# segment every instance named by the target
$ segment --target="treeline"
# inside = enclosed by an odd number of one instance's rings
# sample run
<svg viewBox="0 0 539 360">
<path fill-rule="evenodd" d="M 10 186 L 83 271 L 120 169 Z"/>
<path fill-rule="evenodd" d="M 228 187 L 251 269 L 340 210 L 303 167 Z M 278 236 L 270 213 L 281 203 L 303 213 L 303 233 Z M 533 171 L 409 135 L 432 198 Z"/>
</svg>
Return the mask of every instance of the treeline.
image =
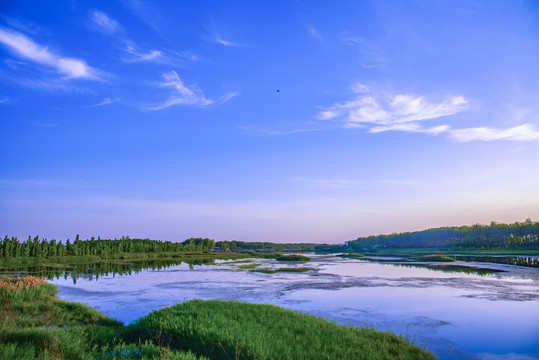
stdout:
<svg viewBox="0 0 539 360">
<path fill-rule="evenodd" d="M 282 243 L 260 242 L 227 241 L 221 241 L 216 243 L 216 248 L 218 248 L 222 251 L 247 251 L 270 252 L 285 252 L 290 251 L 299 252 L 314 251 L 315 247 L 320 244 L 304 243 Z"/>
<path fill-rule="evenodd" d="M 436 248 L 452 250 L 481 249 L 539 249 L 539 222 L 534 222 L 528 218 L 524 223 L 516 222 L 512 224 L 505 224 L 493 222 L 489 225 L 478 224 L 470 226 L 434 228 L 422 231 L 398 233 L 387 235 L 382 235 L 363 237 L 347 242 L 343 245 L 323 246 L 317 246 L 315 251 L 322 252 L 358 252 L 384 248 L 402 249 L 407 248 Z"/>
<path fill-rule="evenodd" d="M 25 241 L 20 242 L 16 237 L 9 238 L 6 236 L 1 240 L 0 249 L 0 258 L 17 258 L 28 257 L 39 258 L 73 256 L 90 256 L 113 257 L 128 253 L 157 253 L 178 252 L 211 250 L 215 248 L 215 240 L 204 238 L 190 238 L 180 243 L 176 243 L 168 241 L 159 241 L 147 239 L 132 239 L 127 236 L 120 239 L 102 239 L 93 237 L 88 240 L 80 240 L 78 234 L 72 243 L 69 239 L 64 243 L 54 239 L 50 240 L 30 237 Z"/>
</svg>

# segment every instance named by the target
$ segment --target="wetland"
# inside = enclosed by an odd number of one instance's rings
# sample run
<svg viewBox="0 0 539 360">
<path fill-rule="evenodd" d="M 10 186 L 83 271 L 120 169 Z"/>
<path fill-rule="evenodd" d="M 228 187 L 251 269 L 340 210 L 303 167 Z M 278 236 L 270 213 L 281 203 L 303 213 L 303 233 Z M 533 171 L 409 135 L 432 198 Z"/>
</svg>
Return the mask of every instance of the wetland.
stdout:
<svg viewBox="0 0 539 360">
<path fill-rule="evenodd" d="M 231 300 L 260 304 L 269 304 L 321 317 L 339 324 L 361 328 L 369 327 L 402 335 L 441 359 L 531 359 L 539 357 L 539 270 L 532 266 L 520 266 L 507 263 L 485 261 L 488 255 L 477 261 L 458 261 L 447 263 L 413 261 L 395 255 L 342 257 L 332 255 L 306 254 L 310 260 L 284 262 L 269 258 L 249 258 L 218 260 L 210 257 L 204 261 L 149 263 L 118 263 L 100 268 L 96 265 L 84 265 L 62 268 L 30 268 L 25 271 L 47 276 L 50 282 L 58 287 L 58 295 L 61 299 L 83 303 L 126 325 L 132 323 L 156 310 L 197 299 L 208 300 Z M 522 262 L 536 264 L 536 256 L 527 254 Z"/>
</svg>

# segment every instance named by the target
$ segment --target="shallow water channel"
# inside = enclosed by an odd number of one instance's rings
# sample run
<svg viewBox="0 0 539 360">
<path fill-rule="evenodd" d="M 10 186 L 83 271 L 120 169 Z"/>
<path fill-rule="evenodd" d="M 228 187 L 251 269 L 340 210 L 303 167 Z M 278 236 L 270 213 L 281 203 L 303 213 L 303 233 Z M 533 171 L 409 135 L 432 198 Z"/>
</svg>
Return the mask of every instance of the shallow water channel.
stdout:
<svg viewBox="0 0 539 360">
<path fill-rule="evenodd" d="M 126 323 L 130 323 L 154 310 L 195 298 L 231 300 L 272 304 L 320 316 L 344 325 L 367 326 L 390 331 L 406 336 L 441 359 L 539 359 L 539 269 L 508 265 L 462 262 L 451 263 L 453 267 L 444 269 L 435 264 L 433 269 L 421 264 L 414 265 L 372 261 L 363 261 L 332 256 L 313 256 L 311 261 L 304 263 L 278 263 L 274 260 L 254 259 L 250 261 L 223 261 L 213 265 L 190 266 L 186 264 L 176 265 L 156 270 L 143 270 L 127 275 L 111 274 L 97 278 L 89 274 L 78 278 L 75 284 L 70 277 L 51 280 L 59 287 L 59 298 L 86 303 L 111 317 Z M 277 272 L 272 274 L 249 271 L 263 269 L 276 269 L 285 267 L 312 269 L 305 272 Z M 488 269 L 463 272 L 459 265 Z M 489 269 L 502 272 L 489 273 Z"/>
</svg>

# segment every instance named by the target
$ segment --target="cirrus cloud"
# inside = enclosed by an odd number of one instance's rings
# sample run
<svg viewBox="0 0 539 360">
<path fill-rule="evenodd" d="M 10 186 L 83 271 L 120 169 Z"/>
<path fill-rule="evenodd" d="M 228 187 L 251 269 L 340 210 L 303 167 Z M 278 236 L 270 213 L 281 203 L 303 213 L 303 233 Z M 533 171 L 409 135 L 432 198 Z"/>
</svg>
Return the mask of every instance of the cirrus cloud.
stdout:
<svg viewBox="0 0 539 360">
<path fill-rule="evenodd" d="M 159 87 L 172 88 L 173 91 L 169 98 L 163 103 L 147 107 L 146 110 L 161 110 L 176 105 L 193 105 L 206 106 L 210 105 L 214 102 L 206 98 L 202 92 L 196 89 L 191 89 L 186 86 L 175 71 L 162 74 L 164 81 L 158 84 Z"/>
<path fill-rule="evenodd" d="M 60 73 L 64 75 L 69 79 L 74 79 L 78 78 L 100 80 L 100 72 L 88 65 L 82 60 L 68 57 L 64 57 L 53 52 L 46 46 L 39 45 L 29 38 L 21 33 L 2 28 L 0 28 L 0 41 L 17 55 L 22 58 L 28 59 L 36 63 L 56 69 Z"/>
<path fill-rule="evenodd" d="M 449 133 L 449 137 L 458 142 L 483 141 L 505 140 L 524 141 L 530 141 L 539 140 L 539 132 L 532 123 L 525 124 L 506 129 L 500 129 L 485 127 L 481 127 L 451 130 Z"/>
<path fill-rule="evenodd" d="M 101 31 L 106 33 L 111 34 L 122 31 L 122 28 L 118 22 L 110 17 L 105 13 L 101 11 L 95 10 L 90 15 L 90 19 L 97 28 Z"/>
<path fill-rule="evenodd" d="M 462 96 L 449 96 L 433 101 L 423 96 L 408 94 L 391 95 L 386 93 L 374 93 L 365 85 L 357 83 L 352 86 L 352 90 L 358 94 L 355 99 L 335 104 L 326 108 L 322 108 L 316 116 L 320 120 L 333 120 L 343 122 L 345 128 L 365 128 L 368 133 L 380 133 L 388 131 L 397 131 L 413 133 L 421 133 L 435 135 L 446 133 L 449 138 L 458 142 L 507 140 L 508 141 L 534 141 L 539 140 L 539 132 L 532 123 L 528 123 L 504 129 L 483 126 L 470 128 L 452 129 L 448 124 L 426 127 L 421 125 L 428 120 L 432 120 L 450 116 L 470 109 L 469 102 Z"/>
<path fill-rule="evenodd" d="M 155 61 L 163 58 L 163 52 L 158 50 L 153 49 L 146 53 L 137 50 L 135 46 L 129 43 L 124 50 L 129 54 L 129 57 L 124 60 L 128 63 L 137 62 L 151 61 Z"/>
<path fill-rule="evenodd" d="M 435 119 L 461 112 L 469 108 L 468 101 L 462 96 L 447 96 L 436 102 L 429 101 L 423 96 L 404 94 L 391 95 L 385 94 L 378 94 L 369 91 L 368 87 L 362 84 L 355 84 L 352 89 L 359 94 L 355 99 L 341 103 L 337 103 L 332 106 L 321 111 L 317 117 L 322 120 L 337 119 L 344 122 L 348 127 L 369 126 L 373 125 L 396 129 L 416 129 L 417 122 L 427 120 Z M 400 126 L 409 123 L 415 124 L 416 126 Z"/>
</svg>

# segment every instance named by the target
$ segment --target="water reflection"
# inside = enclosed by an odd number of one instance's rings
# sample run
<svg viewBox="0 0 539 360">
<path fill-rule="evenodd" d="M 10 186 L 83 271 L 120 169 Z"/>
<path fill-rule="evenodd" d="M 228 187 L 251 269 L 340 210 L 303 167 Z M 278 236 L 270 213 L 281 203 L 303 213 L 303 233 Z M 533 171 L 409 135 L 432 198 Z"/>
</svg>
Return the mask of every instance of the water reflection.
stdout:
<svg viewBox="0 0 539 360">
<path fill-rule="evenodd" d="M 447 273 L 462 273 L 483 276 L 492 274 L 497 273 L 505 272 L 505 270 L 486 268 L 475 267 L 469 266 L 449 264 L 420 264 L 392 263 L 391 265 L 400 267 L 417 268 L 424 268 L 435 271 L 441 271 Z"/>
<path fill-rule="evenodd" d="M 80 277 L 90 280 L 97 280 L 101 277 L 105 276 L 128 275 L 136 274 L 143 270 L 164 270 L 173 266 L 185 263 L 192 269 L 196 266 L 215 264 L 215 258 L 200 258 L 198 259 L 175 259 L 128 262 L 128 263 L 119 261 L 111 262 L 101 262 L 70 264 L 64 264 L 46 265 L 42 264 L 24 265 L 19 265 L 1 268 L 0 273 L 11 274 L 31 274 L 35 276 L 42 276 L 49 280 L 64 278 L 65 279 L 72 278 L 74 285 Z"/>
<path fill-rule="evenodd" d="M 535 268 L 539 268 L 539 257 L 535 256 L 518 256 L 496 255 L 483 256 L 473 255 L 451 255 L 457 260 L 472 262 L 482 262 L 502 264 Z"/>
</svg>

